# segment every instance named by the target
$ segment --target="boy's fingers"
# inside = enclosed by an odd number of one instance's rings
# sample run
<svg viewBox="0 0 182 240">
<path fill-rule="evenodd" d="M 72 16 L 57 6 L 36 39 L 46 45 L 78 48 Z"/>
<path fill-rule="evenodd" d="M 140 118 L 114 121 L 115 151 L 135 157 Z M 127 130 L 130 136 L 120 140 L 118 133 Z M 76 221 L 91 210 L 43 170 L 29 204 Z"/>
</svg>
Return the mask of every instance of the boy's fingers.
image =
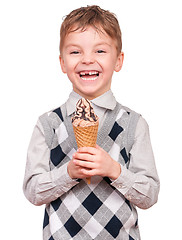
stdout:
<svg viewBox="0 0 182 240">
<path fill-rule="evenodd" d="M 95 153 L 96 155 L 96 151 L 97 149 L 93 147 L 82 147 L 78 149 L 77 152 L 82 153 L 89 153 L 94 155 Z"/>
<path fill-rule="evenodd" d="M 88 176 L 89 177 L 96 175 L 96 170 L 94 169 L 89 170 L 91 169 L 82 169 L 81 171 L 83 174 Z"/>
<path fill-rule="evenodd" d="M 91 162 L 84 161 L 78 160 L 73 160 L 73 161 L 75 164 L 76 165 L 80 167 L 81 167 L 89 169 L 93 167 L 93 163 Z"/>
<path fill-rule="evenodd" d="M 73 157 L 74 159 L 84 161 L 90 161 L 91 162 L 95 160 L 93 158 L 95 157 L 93 155 L 86 153 L 83 152 L 83 153 L 78 152 L 74 154 Z"/>
</svg>

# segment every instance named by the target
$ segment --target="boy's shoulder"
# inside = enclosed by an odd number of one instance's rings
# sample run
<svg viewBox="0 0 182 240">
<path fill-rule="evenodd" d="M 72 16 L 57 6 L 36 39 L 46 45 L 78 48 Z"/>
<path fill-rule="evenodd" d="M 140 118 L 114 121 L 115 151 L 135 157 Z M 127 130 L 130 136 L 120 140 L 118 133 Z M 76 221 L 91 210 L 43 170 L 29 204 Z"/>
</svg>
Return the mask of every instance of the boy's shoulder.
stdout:
<svg viewBox="0 0 182 240">
<path fill-rule="evenodd" d="M 61 106 L 54 108 L 48 111 L 43 113 L 43 114 L 39 116 L 39 120 L 42 122 L 43 121 L 47 121 L 51 123 L 51 122 L 54 123 L 59 122 L 57 123 L 63 122 L 63 113 L 62 108 L 64 108 L 64 104 L 61 105 Z"/>
<path fill-rule="evenodd" d="M 125 117 L 127 114 L 129 118 L 138 118 L 142 115 L 141 114 L 128 107 L 123 105 L 118 102 L 117 103 L 116 107 L 117 107 L 119 111 L 119 115 L 118 118 L 124 114 L 125 112 Z"/>
<path fill-rule="evenodd" d="M 39 116 L 39 121 L 41 124 L 43 128 L 46 140 L 47 143 L 50 148 L 52 145 L 52 140 L 56 130 L 57 129 L 61 126 L 64 120 L 63 118 L 63 114 L 62 107 L 64 110 L 64 104 L 59 107 L 53 109 L 47 112 L 46 112 Z"/>
</svg>

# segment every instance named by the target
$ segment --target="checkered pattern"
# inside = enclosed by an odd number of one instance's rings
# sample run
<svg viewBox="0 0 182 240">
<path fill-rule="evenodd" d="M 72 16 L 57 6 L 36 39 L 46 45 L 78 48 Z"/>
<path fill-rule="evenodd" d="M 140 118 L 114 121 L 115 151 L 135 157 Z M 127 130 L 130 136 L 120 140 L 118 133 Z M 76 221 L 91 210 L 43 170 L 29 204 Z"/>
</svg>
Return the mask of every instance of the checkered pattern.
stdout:
<svg viewBox="0 0 182 240">
<path fill-rule="evenodd" d="M 44 230 L 44 240 L 67 240 L 74 239 L 79 240 L 83 239 L 87 240 L 114 239 L 132 240 L 140 239 L 137 224 L 137 213 L 135 207 L 118 191 L 111 185 L 111 181 L 108 177 L 103 178 L 99 176 L 94 176 L 90 185 L 89 185 L 83 180 L 82 180 L 68 192 L 46 206 L 43 226 Z M 108 117 L 111 121 L 106 120 L 104 124 L 108 125 L 102 128 L 98 134 L 98 144 L 102 147 L 117 161 L 123 165 L 128 166 L 129 162 L 127 139 L 129 129 L 129 125 L 132 114 L 124 109 L 118 104 L 114 111 Z M 66 117 L 65 106 L 63 106 L 49 115 L 49 119 L 54 119 L 54 123 L 48 124 L 53 127 L 53 131 L 51 153 L 51 160 L 50 165 L 52 169 L 62 166 L 72 158 L 72 154 L 76 151 L 76 144 L 71 124 L 70 118 Z M 105 133 L 103 129 L 108 129 Z M 55 116 L 57 120 L 55 122 Z"/>
</svg>

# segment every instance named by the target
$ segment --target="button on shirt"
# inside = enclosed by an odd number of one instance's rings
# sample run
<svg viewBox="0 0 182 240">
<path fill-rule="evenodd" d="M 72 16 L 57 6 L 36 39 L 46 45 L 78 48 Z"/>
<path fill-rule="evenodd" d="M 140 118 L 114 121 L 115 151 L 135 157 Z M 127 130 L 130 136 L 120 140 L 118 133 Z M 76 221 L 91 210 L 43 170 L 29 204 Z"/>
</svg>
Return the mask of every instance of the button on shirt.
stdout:
<svg viewBox="0 0 182 240">
<path fill-rule="evenodd" d="M 130 152 L 130 161 L 129 168 L 127 169 L 121 165 L 121 175 L 114 181 L 110 183 L 130 201 L 137 206 L 144 209 L 148 208 L 153 205 L 157 201 L 160 184 L 156 168 L 152 149 L 150 140 L 149 129 L 147 124 L 143 117 L 140 117 L 136 128 L 134 143 Z M 25 195 L 29 201 L 36 205 L 39 205 L 49 203 L 70 190 L 75 185 L 79 184 L 76 180 L 71 179 L 67 171 L 67 164 L 50 171 L 49 165 L 50 157 L 50 150 L 45 141 L 44 131 L 39 119 L 33 131 L 33 134 L 29 145 L 27 159 L 27 163 L 23 187 Z M 106 116 L 106 112 L 115 108 L 117 102 L 111 90 L 109 91 L 91 101 L 93 108 L 99 119 L 99 128 L 102 126 Z M 74 113 L 77 101 L 82 97 L 72 91 L 66 103 L 67 116 L 69 116 Z"/>
</svg>

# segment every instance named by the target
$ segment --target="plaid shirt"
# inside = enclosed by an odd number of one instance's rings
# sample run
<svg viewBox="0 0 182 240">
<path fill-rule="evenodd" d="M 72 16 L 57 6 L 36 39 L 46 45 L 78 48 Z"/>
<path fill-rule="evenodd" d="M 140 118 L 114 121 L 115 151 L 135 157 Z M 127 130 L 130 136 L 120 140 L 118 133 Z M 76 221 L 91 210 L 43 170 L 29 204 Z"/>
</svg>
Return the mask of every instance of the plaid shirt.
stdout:
<svg viewBox="0 0 182 240">
<path fill-rule="evenodd" d="M 46 204 L 43 229 L 44 240 L 67 240 L 74 239 L 79 240 L 83 239 L 87 240 L 92 239 L 98 240 L 102 239 L 139 240 L 140 238 L 138 227 L 138 219 L 135 206 L 120 193 L 113 185 L 112 181 L 108 177 L 103 178 L 99 176 L 92 177 L 90 186 L 83 180 L 77 180 L 69 191 L 65 191 L 65 193 L 50 203 Z M 129 152 L 133 143 L 135 129 L 139 118 L 138 114 L 123 107 L 118 103 L 113 111 L 109 111 L 103 126 L 98 133 L 97 143 L 125 168 L 128 168 L 130 161 Z M 71 123 L 70 118 L 66 116 L 66 108 L 65 105 L 48 114 L 41 116 L 40 120 L 44 129 L 47 143 L 50 149 L 50 167 L 51 171 L 66 166 L 72 157 L 73 152 L 75 152 L 77 148 Z"/>
</svg>

